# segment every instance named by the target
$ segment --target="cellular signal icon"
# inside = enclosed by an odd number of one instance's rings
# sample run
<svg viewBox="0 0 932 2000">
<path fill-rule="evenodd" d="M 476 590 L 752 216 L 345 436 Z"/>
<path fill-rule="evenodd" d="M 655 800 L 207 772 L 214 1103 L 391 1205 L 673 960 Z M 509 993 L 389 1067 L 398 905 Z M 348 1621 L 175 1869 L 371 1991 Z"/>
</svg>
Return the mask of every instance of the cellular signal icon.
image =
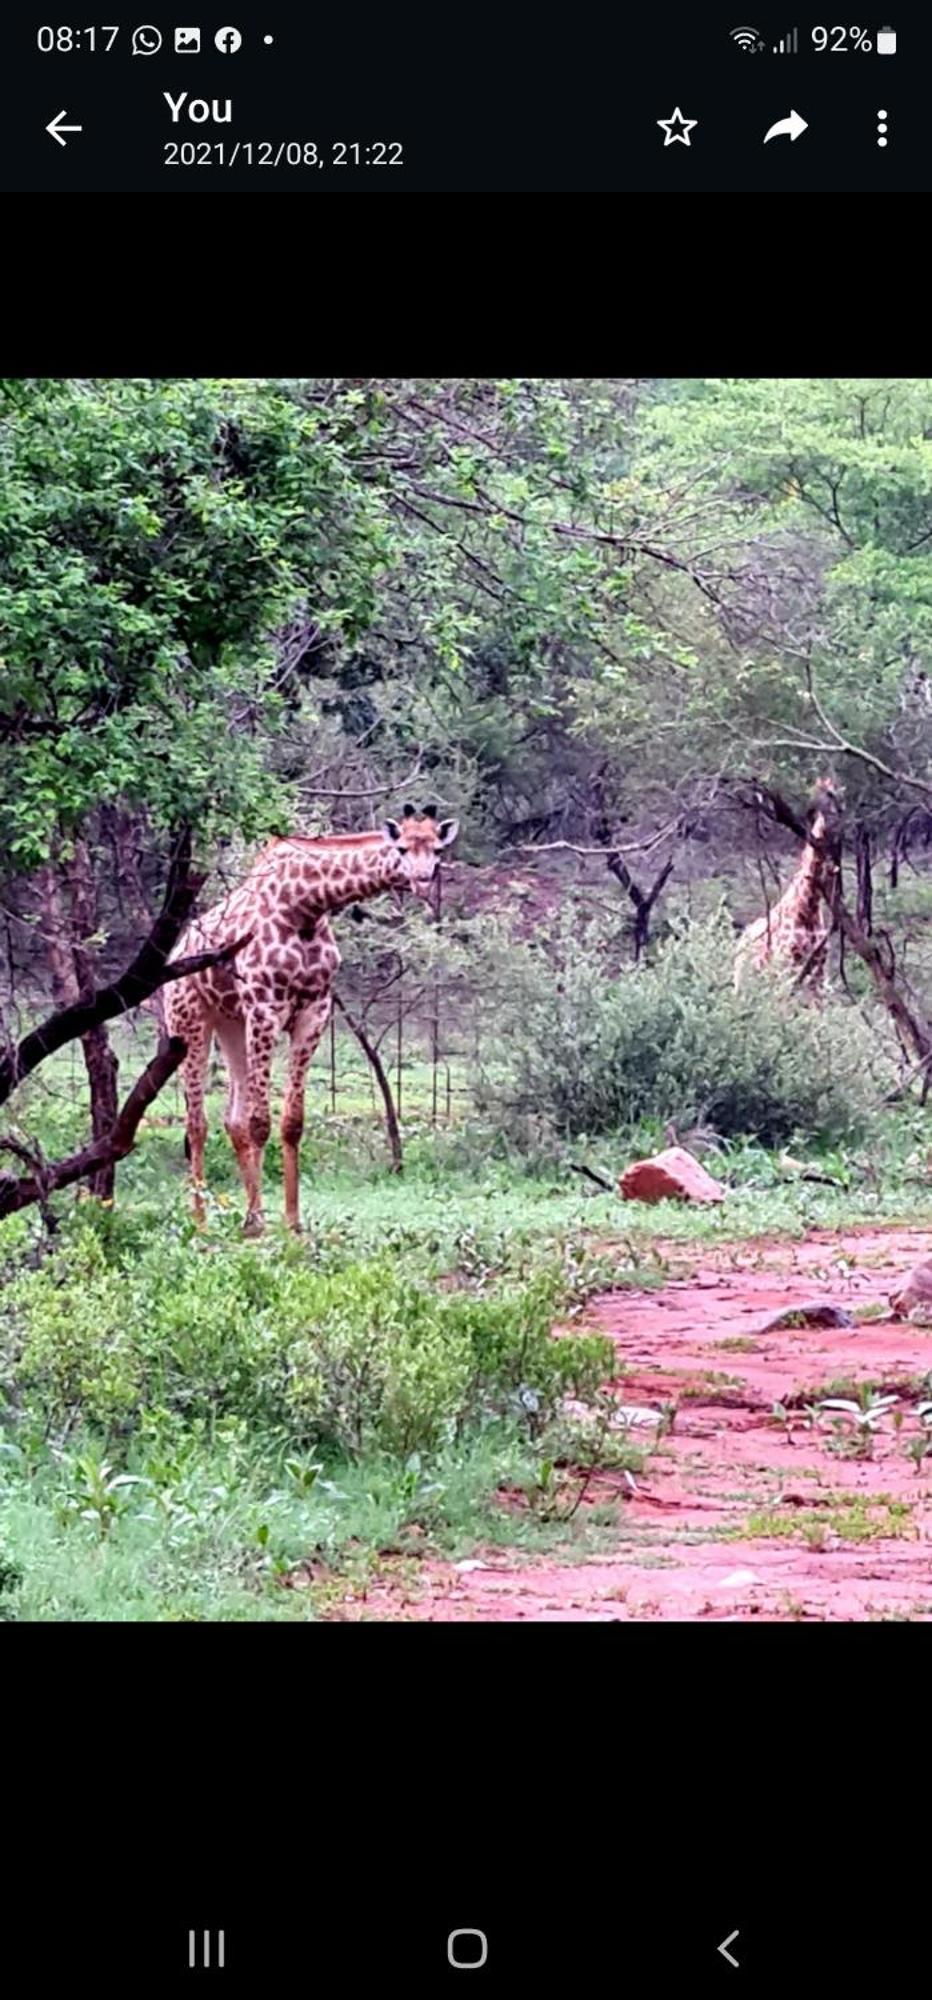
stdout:
<svg viewBox="0 0 932 2000">
<path fill-rule="evenodd" d="M 730 32 L 730 37 L 733 41 L 742 51 L 752 53 L 762 51 L 765 45 L 762 37 L 757 29 L 752 27 L 738 27 Z"/>
<path fill-rule="evenodd" d="M 798 52 L 798 32 L 795 27 L 783 36 L 778 43 L 773 45 L 773 52 L 781 55 Z"/>
</svg>

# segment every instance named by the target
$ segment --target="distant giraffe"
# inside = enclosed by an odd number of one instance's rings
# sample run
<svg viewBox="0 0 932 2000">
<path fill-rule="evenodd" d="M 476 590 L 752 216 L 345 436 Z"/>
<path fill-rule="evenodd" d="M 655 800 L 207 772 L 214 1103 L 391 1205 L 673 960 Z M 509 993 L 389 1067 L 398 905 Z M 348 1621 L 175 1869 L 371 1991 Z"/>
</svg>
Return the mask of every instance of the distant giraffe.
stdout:
<svg viewBox="0 0 932 2000">
<path fill-rule="evenodd" d="M 168 1034 L 184 1037 L 188 1047 L 183 1070 L 188 1140 L 196 1219 L 203 1220 L 203 1167 L 206 1130 L 203 1087 L 214 1034 L 220 1043 L 229 1077 L 225 1127 L 235 1150 L 248 1204 L 243 1233 L 256 1236 L 263 1230 L 262 1157 L 270 1130 L 270 1078 L 274 1045 L 283 1032 L 291 1037 L 290 1065 L 281 1125 L 286 1223 L 298 1229 L 298 1148 L 303 1129 L 306 1072 L 331 1013 L 331 986 L 341 960 L 327 916 L 391 888 L 429 897 L 442 850 L 457 837 L 457 821 L 437 822 L 436 807 L 405 805 L 400 826 L 391 819 L 378 831 L 313 838 L 294 836 L 275 839 L 260 853 L 241 886 L 188 927 L 171 956 L 198 951 L 250 935 L 234 960 L 172 984 L 165 999 Z"/>
<path fill-rule="evenodd" d="M 801 983 L 809 990 L 819 992 L 825 989 L 827 950 L 830 928 L 824 899 L 836 872 L 836 861 L 832 853 L 813 844 L 825 841 L 837 825 L 838 789 L 830 777 L 818 783 L 810 834 L 795 873 L 785 893 L 768 913 L 744 928 L 735 953 L 734 986 L 739 990 L 750 967 L 760 969 L 768 965 L 784 965 L 803 974 Z"/>
</svg>

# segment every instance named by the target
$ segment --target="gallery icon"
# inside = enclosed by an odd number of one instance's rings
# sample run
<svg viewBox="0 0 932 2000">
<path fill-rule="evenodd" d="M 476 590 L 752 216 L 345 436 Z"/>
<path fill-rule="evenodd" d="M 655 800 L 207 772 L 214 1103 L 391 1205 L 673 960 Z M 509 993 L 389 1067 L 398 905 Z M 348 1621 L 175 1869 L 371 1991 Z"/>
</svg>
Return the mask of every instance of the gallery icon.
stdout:
<svg viewBox="0 0 932 2000">
<path fill-rule="evenodd" d="M 689 135 L 698 123 L 695 119 L 685 119 L 678 106 L 669 118 L 655 121 L 665 131 L 664 148 L 675 142 L 680 142 L 689 147 L 691 143 Z"/>
<path fill-rule="evenodd" d="M 242 44 L 242 33 L 233 26 L 224 26 L 217 31 L 214 37 L 215 46 L 222 54 L 231 54 L 237 52 Z"/>
<path fill-rule="evenodd" d="M 199 53 L 201 46 L 201 31 L 199 27 L 176 27 L 174 31 L 174 47 L 176 53 Z"/>
</svg>

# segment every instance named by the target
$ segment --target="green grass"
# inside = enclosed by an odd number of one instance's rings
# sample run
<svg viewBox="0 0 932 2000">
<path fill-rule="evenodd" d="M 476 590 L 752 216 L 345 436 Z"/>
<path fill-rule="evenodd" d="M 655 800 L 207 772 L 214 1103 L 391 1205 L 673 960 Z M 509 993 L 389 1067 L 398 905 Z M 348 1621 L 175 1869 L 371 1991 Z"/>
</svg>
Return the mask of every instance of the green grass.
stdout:
<svg viewBox="0 0 932 2000">
<path fill-rule="evenodd" d="M 765 1510 L 752 1514 L 741 1530 L 738 1538 L 761 1539 L 802 1539 L 814 1547 L 823 1546 L 830 1532 L 847 1543 L 889 1538 L 901 1538 L 913 1532 L 912 1507 L 907 1503 L 876 1496 L 869 1498 L 836 1496 L 834 1504 L 817 1509 Z"/>
<path fill-rule="evenodd" d="M 189 1451 L 186 1467 L 171 1480 L 154 1473 L 146 1488 L 127 1488 L 127 1507 L 106 1527 L 97 1513 L 85 1520 L 87 1484 L 74 1453 L 30 1479 L 11 1479 L 9 1466 L 0 1487 L 0 1578 L 4 1557 L 16 1570 L 0 1600 L 16 1618 L 38 1620 L 306 1619 L 315 1615 L 326 1590 L 291 1591 L 281 1579 L 307 1561 L 339 1591 L 364 1585 L 392 1554 L 468 1556 L 482 1539 L 495 1540 L 503 1521 L 494 1497 L 501 1482 L 531 1477 L 533 1454 L 505 1435 L 481 1438 L 431 1464 L 431 1481 L 439 1490 L 422 1498 L 408 1490 L 401 1465 L 378 1461 L 341 1467 L 326 1491 L 303 1495 L 292 1479 L 234 1433 Z M 529 1516 L 510 1539 L 527 1548 L 559 1545 L 566 1532 Z"/>
</svg>

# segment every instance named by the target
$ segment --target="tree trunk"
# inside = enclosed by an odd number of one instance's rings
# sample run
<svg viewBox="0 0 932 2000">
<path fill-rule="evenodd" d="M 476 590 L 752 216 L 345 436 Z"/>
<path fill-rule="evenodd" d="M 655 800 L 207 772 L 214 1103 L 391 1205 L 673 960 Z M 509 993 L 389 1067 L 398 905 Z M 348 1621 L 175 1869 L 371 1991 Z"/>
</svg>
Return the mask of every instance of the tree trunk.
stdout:
<svg viewBox="0 0 932 2000">
<path fill-rule="evenodd" d="M 92 1001 L 96 988 L 93 959 L 87 942 L 97 928 L 97 899 L 92 860 L 86 842 L 78 839 L 69 869 L 71 893 L 72 941 L 71 951 L 74 970 L 74 999 L 85 1004 Z M 101 1022 L 81 1039 L 89 1088 L 93 1141 L 104 1140 L 114 1127 L 118 1112 L 118 1059 L 112 1047 L 107 1026 Z M 115 1158 L 108 1158 L 94 1171 L 89 1180 L 90 1191 L 99 1198 L 112 1201 L 114 1196 L 116 1164 Z"/>
<path fill-rule="evenodd" d="M 869 936 L 872 930 L 872 863 L 870 834 L 862 821 L 855 828 L 855 852 L 857 887 L 857 905 L 856 914 L 857 922 Z"/>
<path fill-rule="evenodd" d="M 835 906 L 837 921 L 844 937 L 868 968 L 879 996 L 894 1022 L 902 1043 L 913 1050 L 921 1065 L 928 1065 L 932 1060 L 932 1025 L 926 1019 L 912 996 L 908 998 L 897 970 L 894 952 L 888 933 L 882 929 L 870 937 L 839 898 Z"/>
<path fill-rule="evenodd" d="M 124 808 L 107 808 L 103 817 L 113 852 L 120 907 L 130 919 L 136 935 L 145 936 L 152 928 L 153 914 L 144 887 L 140 863 L 140 852 L 144 842 L 144 824 L 141 817 Z M 159 987 L 144 1004 L 145 1009 L 155 1016 L 160 1037 L 166 1035 L 165 995 Z"/>
</svg>

